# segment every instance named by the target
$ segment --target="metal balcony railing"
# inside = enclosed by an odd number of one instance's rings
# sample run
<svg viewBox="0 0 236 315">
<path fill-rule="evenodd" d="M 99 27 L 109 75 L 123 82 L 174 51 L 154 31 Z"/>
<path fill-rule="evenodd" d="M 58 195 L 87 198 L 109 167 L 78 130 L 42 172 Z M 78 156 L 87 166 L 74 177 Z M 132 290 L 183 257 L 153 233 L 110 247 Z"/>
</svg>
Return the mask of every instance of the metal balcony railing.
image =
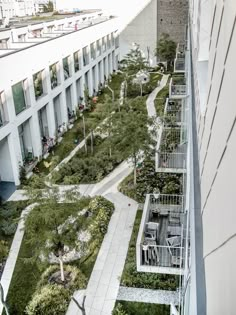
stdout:
<svg viewBox="0 0 236 315">
<path fill-rule="evenodd" d="M 178 127 L 166 127 L 162 126 L 159 136 L 159 140 L 157 145 L 156 156 L 156 172 L 163 172 L 180 173 L 185 172 L 186 168 L 186 142 L 183 142 L 182 135 L 182 129 Z"/>
<path fill-rule="evenodd" d="M 183 203 L 184 200 L 182 195 L 149 194 L 147 194 L 141 223 L 136 246 L 137 266 L 138 271 L 155 272 L 163 273 L 178 274 L 182 272 L 183 262 L 183 224 L 184 220 Z"/>
<path fill-rule="evenodd" d="M 178 57 L 175 59 L 174 66 L 174 72 L 185 72 L 185 58 L 181 56 L 182 57 Z"/>
<path fill-rule="evenodd" d="M 160 267 L 177 268 L 182 268 L 183 266 L 183 256 L 182 258 L 183 249 L 184 248 L 180 246 L 180 243 L 178 247 L 170 246 L 164 246 L 154 245 L 144 244 L 145 243 L 141 244 L 141 264 L 144 266 L 156 266 Z M 180 237 L 179 240 L 181 239 Z"/>
<path fill-rule="evenodd" d="M 180 84 L 176 82 L 172 79 L 171 79 L 170 83 L 170 87 L 169 94 L 171 98 L 176 98 L 177 96 L 177 98 L 186 96 L 187 88 L 186 89 L 186 84 L 184 83 Z"/>
</svg>

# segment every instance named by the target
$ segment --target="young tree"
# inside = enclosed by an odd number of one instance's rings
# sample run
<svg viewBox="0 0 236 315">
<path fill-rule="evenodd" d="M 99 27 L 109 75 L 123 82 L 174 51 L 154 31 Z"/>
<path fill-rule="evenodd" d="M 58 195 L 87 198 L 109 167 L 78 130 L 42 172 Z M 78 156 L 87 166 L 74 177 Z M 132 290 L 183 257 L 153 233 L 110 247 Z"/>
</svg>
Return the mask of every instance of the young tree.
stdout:
<svg viewBox="0 0 236 315">
<path fill-rule="evenodd" d="M 146 114 L 142 108 L 145 108 L 142 99 L 136 98 L 135 100 L 128 103 L 127 106 L 127 112 L 123 111 L 123 116 L 121 122 L 117 124 L 116 128 L 117 130 L 116 135 L 118 139 L 119 137 L 119 142 L 117 142 L 117 146 L 121 153 L 121 155 L 132 158 L 134 169 L 134 186 L 136 185 L 137 173 L 137 164 L 150 149 L 150 145 L 152 141 L 151 134 L 149 130 L 148 126 L 150 122 Z"/>
<path fill-rule="evenodd" d="M 58 206 L 58 204 L 62 199 L 65 202 L 72 202 L 78 200 L 78 193 L 74 191 L 70 190 L 63 195 L 58 188 L 53 187 L 49 189 L 28 189 L 28 196 L 32 202 L 37 204 L 29 214 L 25 218 L 25 226 L 27 237 L 27 241 L 34 250 L 32 261 L 43 256 L 47 259 L 51 253 L 57 257 L 60 265 L 61 279 L 62 283 L 65 280 L 63 262 L 63 256 L 66 252 L 66 247 L 67 245 L 70 249 L 76 247 L 76 243 L 78 242 L 77 233 L 73 227 L 68 225 L 64 226 L 65 221 L 72 215 L 72 211 L 68 204 Z"/>
<path fill-rule="evenodd" d="M 156 49 L 155 54 L 159 59 L 167 61 L 167 68 L 168 70 L 173 63 L 173 61 L 176 55 L 176 43 L 170 38 L 169 34 L 163 33 L 157 45 Z"/>
<path fill-rule="evenodd" d="M 123 71 L 126 72 L 130 75 L 134 74 L 141 70 L 147 69 L 148 65 L 148 63 L 146 59 L 142 56 L 142 53 L 139 47 L 134 48 L 136 49 L 131 49 L 130 51 L 124 58 L 120 63 L 120 65 Z"/>
<path fill-rule="evenodd" d="M 43 5 L 43 12 L 47 13 L 48 12 L 53 12 L 54 8 L 53 2 L 52 1 L 48 1 L 48 3 Z"/>
</svg>

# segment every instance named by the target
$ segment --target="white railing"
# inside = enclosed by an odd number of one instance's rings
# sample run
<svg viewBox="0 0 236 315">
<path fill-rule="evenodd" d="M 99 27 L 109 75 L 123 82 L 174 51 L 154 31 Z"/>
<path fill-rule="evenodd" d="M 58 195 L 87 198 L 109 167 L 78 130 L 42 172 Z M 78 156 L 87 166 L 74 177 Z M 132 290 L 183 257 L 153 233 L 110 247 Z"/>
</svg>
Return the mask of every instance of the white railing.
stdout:
<svg viewBox="0 0 236 315">
<path fill-rule="evenodd" d="M 156 162 L 157 167 L 157 171 L 163 171 L 163 169 L 172 169 L 176 171 L 177 170 L 182 170 L 186 169 L 186 153 L 177 153 L 161 152 L 157 152 L 157 164 Z"/>
<path fill-rule="evenodd" d="M 183 244 L 182 240 L 183 232 L 182 223 L 183 225 L 183 202 L 184 200 L 182 195 L 170 195 L 160 194 L 147 194 L 144 206 L 143 213 L 136 245 L 136 252 L 137 270 L 140 271 L 176 274 L 183 273 L 179 270 L 183 267 Z M 161 224 L 165 221 L 167 224 L 164 230 L 160 228 Z"/>
<path fill-rule="evenodd" d="M 185 96 L 187 91 L 186 84 L 177 84 L 173 83 L 173 79 L 171 79 L 170 84 L 170 89 L 169 91 L 170 97 L 183 96 Z"/>
</svg>

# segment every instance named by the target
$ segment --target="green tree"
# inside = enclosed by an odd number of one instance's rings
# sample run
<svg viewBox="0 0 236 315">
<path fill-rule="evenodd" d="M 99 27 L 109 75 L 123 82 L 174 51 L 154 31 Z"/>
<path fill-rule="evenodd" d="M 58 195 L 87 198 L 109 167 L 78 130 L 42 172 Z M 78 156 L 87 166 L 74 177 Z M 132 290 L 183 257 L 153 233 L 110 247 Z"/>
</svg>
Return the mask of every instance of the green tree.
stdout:
<svg viewBox="0 0 236 315">
<path fill-rule="evenodd" d="M 134 48 L 136 49 L 131 49 L 130 51 L 124 58 L 120 63 L 121 69 L 129 75 L 135 74 L 136 73 L 141 70 L 146 69 L 147 69 L 148 65 L 148 63 L 146 59 L 142 56 L 142 53 L 139 47 Z"/>
<path fill-rule="evenodd" d="M 43 5 L 43 12 L 45 13 L 49 12 L 53 12 L 54 10 L 53 2 L 52 1 L 48 1 L 48 3 Z"/>
<path fill-rule="evenodd" d="M 116 137 L 120 140 L 117 143 L 117 147 L 120 152 L 120 154 L 127 158 L 128 157 L 132 158 L 134 169 L 134 186 L 136 185 L 137 173 L 137 168 L 138 164 L 143 158 L 150 150 L 150 145 L 152 142 L 151 134 L 148 127 L 152 125 L 152 121 L 148 119 L 147 114 L 143 109 L 145 107 L 142 99 L 143 98 L 139 97 L 127 103 L 126 110 L 127 111 L 123 111 L 123 116 L 121 121 L 117 124 L 116 129 Z"/>
<path fill-rule="evenodd" d="M 66 252 L 66 246 L 72 248 L 79 246 L 77 238 L 77 234 L 79 227 L 81 218 L 79 216 L 77 221 L 72 223 L 64 224 L 68 218 L 72 215 L 72 211 L 68 204 L 58 207 L 58 203 L 62 200 L 65 202 L 76 202 L 78 199 L 78 193 L 72 190 L 68 191 L 63 195 L 56 186 L 52 188 L 43 190 L 41 189 L 34 189 L 28 188 L 27 194 L 31 201 L 37 205 L 34 208 L 25 218 L 25 228 L 27 232 L 27 241 L 34 250 L 32 261 L 34 261 L 41 257 L 42 255 L 47 258 L 51 252 L 58 258 L 60 265 L 61 281 L 64 281 L 64 277 L 63 256 Z"/>
<path fill-rule="evenodd" d="M 175 59 L 176 53 L 176 43 L 170 38 L 169 34 L 163 33 L 157 45 L 156 49 L 155 54 L 159 59 L 164 60 L 167 62 L 167 70 L 169 70 L 171 65 L 173 65 L 173 60 Z"/>
</svg>

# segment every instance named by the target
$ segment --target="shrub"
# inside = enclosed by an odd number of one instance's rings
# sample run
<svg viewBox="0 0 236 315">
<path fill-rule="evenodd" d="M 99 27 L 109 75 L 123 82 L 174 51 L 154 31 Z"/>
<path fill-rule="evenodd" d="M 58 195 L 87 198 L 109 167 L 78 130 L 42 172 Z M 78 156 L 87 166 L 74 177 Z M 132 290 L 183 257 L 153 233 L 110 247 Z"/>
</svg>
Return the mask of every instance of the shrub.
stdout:
<svg viewBox="0 0 236 315">
<path fill-rule="evenodd" d="M 73 293 L 76 289 L 80 289 L 85 288 L 87 281 L 87 280 L 83 273 L 77 268 L 73 266 L 68 265 L 64 265 L 64 272 L 68 273 L 70 277 L 70 282 L 66 285 L 70 292 Z M 49 280 L 50 278 L 55 272 L 60 271 L 58 265 L 51 265 L 44 271 L 38 284 L 37 285 L 37 290 L 39 290 L 44 286 L 49 284 Z"/>
<path fill-rule="evenodd" d="M 29 315 L 64 315 L 68 307 L 68 304 L 70 300 L 70 292 L 63 287 L 64 286 L 54 285 L 46 285 L 34 294 L 32 299 L 26 308 L 26 314 Z"/>
<path fill-rule="evenodd" d="M 119 303 L 118 303 L 112 312 L 112 315 L 128 315 L 123 308 L 123 306 Z"/>
<path fill-rule="evenodd" d="M 38 282 L 36 291 L 33 296 L 30 302 L 26 308 L 26 315 L 64 315 L 68 307 L 71 296 L 76 289 L 81 289 L 86 287 L 87 280 L 83 273 L 76 267 L 68 265 L 64 265 L 64 270 L 69 276 L 70 280 L 63 286 L 59 284 L 53 283 L 49 283 L 51 277 L 55 272 L 59 271 L 59 267 L 56 265 L 49 266 L 42 275 L 40 281 Z"/>
</svg>

